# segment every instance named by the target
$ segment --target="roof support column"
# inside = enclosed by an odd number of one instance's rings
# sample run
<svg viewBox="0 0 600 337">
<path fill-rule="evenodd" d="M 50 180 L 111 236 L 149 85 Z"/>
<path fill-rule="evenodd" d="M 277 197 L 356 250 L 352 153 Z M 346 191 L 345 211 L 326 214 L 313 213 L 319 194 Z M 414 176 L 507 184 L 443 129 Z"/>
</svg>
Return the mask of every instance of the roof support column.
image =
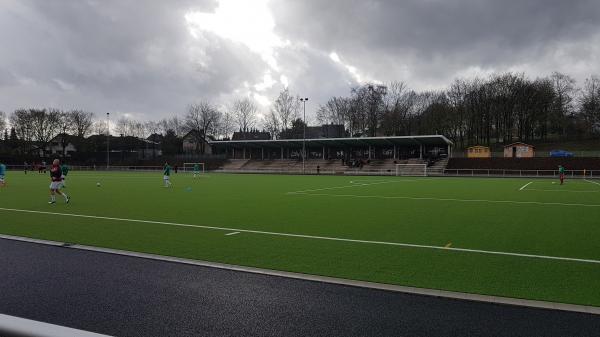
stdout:
<svg viewBox="0 0 600 337">
<path fill-rule="evenodd" d="M 243 147 L 243 159 L 246 159 L 246 149 L 247 148 Z"/>
<path fill-rule="evenodd" d="M 264 147 L 261 147 L 261 160 L 264 160 Z"/>
<path fill-rule="evenodd" d="M 447 158 L 451 158 L 451 145 L 448 144 L 447 147 Z"/>
<path fill-rule="evenodd" d="M 421 143 L 419 150 L 419 159 L 423 159 L 423 146 Z"/>
<path fill-rule="evenodd" d="M 324 145 L 323 147 L 323 159 L 324 161 L 326 157 L 325 153 L 326 155 L 326 149 Z"/>
<path fill-rule="evenodd" d="M 371 146 L 369 144 L 368 151 L 368 159 L 371 160 L 372 156 L 371 150 Z"/>
<path fill-rule="evenodd" d="M 397 149 L 396 145 L 394 145 L 393 150 L 393 158 L 394 160 L 397 159 Z"/>
<path fill-rule="evenodd" d="M 232 159 L 235 159 L 235 148 L 232 148 Z"/>
<path fill-rule="evenodd" d="M 284 150 L 282 146 L 281 148 L 281 160 L 285 159 L 284 158 Z"/>
</svg>

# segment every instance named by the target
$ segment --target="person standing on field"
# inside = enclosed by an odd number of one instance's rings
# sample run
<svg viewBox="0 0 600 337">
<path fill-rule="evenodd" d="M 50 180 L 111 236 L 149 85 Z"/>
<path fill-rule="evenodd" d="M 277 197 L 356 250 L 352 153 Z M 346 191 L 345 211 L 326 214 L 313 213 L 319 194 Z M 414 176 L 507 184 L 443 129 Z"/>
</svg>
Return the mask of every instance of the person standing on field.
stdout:
<svg viewBox="0 0 600 337">
<path fill-rule="evenodd" d="M 61 168 L 62 177 L 61 175 L 62 180 L 62 188 L 67 188 L 66 183 L 66 178 L 68 174 L 69 170 L 69 167 L 65 164 L 64 163 L 61 167 Z"/>
<path fill-rule="evenodd" d="M 6 168 L 5 164 L 4 164 L 0 162 L 0 187 L 4 187 L 6 185 L 5 180 Z"/>
<path fill-rule="evenodd" d="M 565 168 L 561 165 L 559 165 L 559 173 L 560 185 L 563 185 L 565 177 Z"/>
<path fill-rule="evenodd" d="M 50 171 L 51 182 L 50 187 L 50 199 L 49 204 L 56 204 L 56 194 L 61 195 L 65 198 L 65 204 L 70 202 L 69 196 L 64 193 L 60 191 L 62 184 L 62 171 L 60 165 L 60 161 L 57 159 L 55 159 L 52 164 Z"/>
<path fill-rule="evenodd" d="M 198 164 L 194 164 L 193 169 L 193 178 L 197 178 L 199 176 L 200 172 L 200 165 Z"/>
<path fill-rule="evenodd" d="M 163 170 L 163 173 L 164 187 L 170 187 L 171 185 L 170 178 L 171 168 L 168 163 L 165 163 Z"/>
</svg>

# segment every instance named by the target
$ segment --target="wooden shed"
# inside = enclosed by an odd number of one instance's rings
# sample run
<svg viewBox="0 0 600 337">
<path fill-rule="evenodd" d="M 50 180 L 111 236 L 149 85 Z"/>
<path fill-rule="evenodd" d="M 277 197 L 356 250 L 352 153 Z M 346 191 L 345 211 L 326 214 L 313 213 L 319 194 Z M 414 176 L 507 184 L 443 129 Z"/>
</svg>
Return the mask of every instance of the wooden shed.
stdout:
<svg viewBox="0 0 600 337">
<path fill-rule="evenodd" d="M 491 153 L 490 148 L 486 146 L 476 145 L 477 146 L 472 146 L 468 148 L 467 149 L 467 158 L 489 158 L 491 157 Z"/>
<path fill-rule="evenodd" d="M 504 158 L 531 158 L 535 157 L 535 148 L 533 145 L 527 144 L 521 142 L 517 142 L 504 146 Z"/>
</svg>

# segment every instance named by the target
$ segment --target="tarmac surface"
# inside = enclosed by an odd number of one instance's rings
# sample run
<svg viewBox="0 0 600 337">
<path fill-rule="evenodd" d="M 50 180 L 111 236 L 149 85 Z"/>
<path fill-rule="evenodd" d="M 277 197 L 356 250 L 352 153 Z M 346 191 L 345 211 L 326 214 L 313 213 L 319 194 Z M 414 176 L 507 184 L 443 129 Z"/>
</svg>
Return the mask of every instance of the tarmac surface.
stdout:
<svg viewBox="0 0 600 337">
<path fill-rule="evenodd" d="M 340 285 L 168 262 L 54 246 L 0 239 L 0 313 L 114 336 L 320 336 L 600 336 L 600 316 L 596 315 L 449 299 Z"/>
</svg>

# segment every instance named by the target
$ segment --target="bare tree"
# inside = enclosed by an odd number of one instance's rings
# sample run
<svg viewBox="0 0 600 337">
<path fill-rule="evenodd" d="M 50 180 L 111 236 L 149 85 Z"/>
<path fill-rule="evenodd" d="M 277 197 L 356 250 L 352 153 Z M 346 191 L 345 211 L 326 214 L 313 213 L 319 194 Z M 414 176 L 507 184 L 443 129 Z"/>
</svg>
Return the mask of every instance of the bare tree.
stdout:
<svg viewBox="0 0 600 337">
<path fill-rule="evenodd" d="M 278 118 L 280 122 L 281 128 L 283 130 L 290 127 L 292 121 L 298 117 L 300 110 L 300 102 L 298 98 L 293 96 L 287 87 L 279 93 L 279 95 L 273 105 L 272 110 Z"/>
<path fill-rule="evenodd" d="M 333 97 L 324 105 L 320 106 L 317 112 L 317 122 L 324 124 L 332 123 L 337 124 L 346 125 L 348 121 L 350 106 L 350 100 L 346 98 L 342 97 Z"/>
<path fill-rule="evenodd" d="M 185 124 L 176 116 L 171 117 L 173 118 L 167 119 L 163 119 L 158 122 L 160 132 L 164 137 L 170 129 L 174 134 L 178 137 L 182 137 L 186 131 Z"/>
<path fill-rule="evenodd" d="M 57 111 L 57 119 L 58 134 L 57 139 L 62 148 L 61 156 L 65 158 L 66 152 L 66 148 L 69 142 L 69 137 L 74 130 L 74 126 L 72 122 L 71 117 L 69 113 L 64 111 Z"/>
<path fill-rule="evenodd" d="M 134 121 L 126 117 L 123 117 L 116 121 L 115 130 L 119 135 L 124 136 L 134 136 L 135 131 L 134 129 L 135 125 Z"/>
<path fill-rule="evenodd" d="M 7 125 L 6 116 L 4 112 L 2 111 L 0 111 L 0 131 L 1 131 L 5 130 Z"/>
<path fill-rule="evenodd" d="M 100 135 L 106 135 L 108 130 L 107 129 L 107 122 L 102 120 L 97 120 L 92 123 L 92 130 L 93 134 Z"/>
<path fill-rule="evenodd" d="M 10 124 L 14 129 L 18 139 L 20 140 L 20 145 L 19 149 L 25 153 L 31 152 L 32 148 L 32 144 L 34 137 L 34 132 L 33 128 L 31 115 L 28 110 L 24 109 L 17 109 L 10 117 Z"/>
<path fill-rule="evenodd" d="M 185 125 L 188 130 L 193 132 L 190 135 L 194 138 L 196 145 L 196 151 L 200 153 L 205 153 L 206 150 L 205 145 L 205 136 L 215 134 L 220 118 L 220 111 L 208 101 L 202 101 L 195 104 L 191 104 L 188 108 L 185 120 Z"/>
<path fill-rule="evenodd" d="M 272 109 L 266 117 L 265 122 L 265 130 L 270 133 L 272 139 L 277 139 L 281 129 L 281 123 L 278 114 L 273 110 Z"/>
<path fill-rule="evenodd" d="M 45 156 L 47 146 L 50 142 L 59 132 L 60 111 L 53 109 L 45 110 L 47 109 L 29 109 L 28 111 L 30 115 L 33 131 L 34 139 L 37 143 L 37 145 Z"/>
<path fill-rule="evenodd" d="M 582 92 L 580 99 L 581 112 L 583 116 L 587 119 L 589 124 L 594 127 L 598 127 L 600 123 L 600 78 L 597 76 L 592 76 L 586 80 Z"/>
<path fill-rule="evenodd" d="M 230 111 L 226 111 L 222 113 L 221 121 L 219 124 L 219 135 L 223 138 L 230 138 L 231 134 L 235 131 L 235 119 L 233 115 Z"/>
<path fill-rule="evenodd" d="M 73 110 L 69 112 L 70 120 L 73 126 L 74 134 L 78 138 L 82 139 L 88 135 L 92 128 L 93 122 L 93 113 L 89 112 L 86 112 L 82 110 Z"/>
<path fill-rule="evenodd" d="M 255 126 L 256 120 L 256 116 L 257 108 L 255 104 L 248 98 L 244 98 L 235 100 L 232 107 L 232 112 L 237 122 L 239 129 L 244 132 L 247 132 Z"/>
</svg>

